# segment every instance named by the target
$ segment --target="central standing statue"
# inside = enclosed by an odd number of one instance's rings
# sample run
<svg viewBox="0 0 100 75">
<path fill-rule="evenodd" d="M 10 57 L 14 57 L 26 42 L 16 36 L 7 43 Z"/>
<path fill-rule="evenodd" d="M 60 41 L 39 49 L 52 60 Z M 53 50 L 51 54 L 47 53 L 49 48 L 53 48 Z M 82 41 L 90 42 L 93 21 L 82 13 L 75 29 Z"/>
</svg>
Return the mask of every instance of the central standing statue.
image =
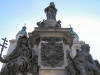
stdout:
<svg viewBox="0 0 100 75">
<path fill-rule="evenodd" d="M 57 10 L 55 6 L 54 2 L 51 2 L 49 6 L 44 9 L 46 10 L 44 10 L 46 14 L 47 19 L 46 20 L 44 19 L 43 21 L 37 22 L 38 27 L 43 28 L 61 28 L 61 21 L 60 20 L 56 21 L 56 16 Z"/>
<path fill-rule="evenodd" d="M 49 6 L 46 8 L 45 7 L 45 11 L 47 18 L 47 20 L 55 20 L 56 22 L 56 16 L 57 8 L 56 10 L 54 2 L 51 2 Z"/>
</svg>

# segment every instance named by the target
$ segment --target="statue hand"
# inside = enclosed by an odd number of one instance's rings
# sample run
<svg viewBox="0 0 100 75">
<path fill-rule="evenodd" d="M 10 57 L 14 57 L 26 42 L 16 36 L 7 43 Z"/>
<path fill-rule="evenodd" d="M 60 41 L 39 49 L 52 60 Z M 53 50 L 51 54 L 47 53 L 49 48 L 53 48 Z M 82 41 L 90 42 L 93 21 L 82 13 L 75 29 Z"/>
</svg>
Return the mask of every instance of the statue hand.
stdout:
<svg viewBox="0 0 100 75">
<path fill-rule="evenodd" d="M 2 62 L 3 59 L 0 55 L 0 61 Z"/>
<path fill-rule="evenodd" d="M 6 63 L 6 59 L 5 61 L 0 55 L 0 62 L 5 63 Z"/>
</svg>

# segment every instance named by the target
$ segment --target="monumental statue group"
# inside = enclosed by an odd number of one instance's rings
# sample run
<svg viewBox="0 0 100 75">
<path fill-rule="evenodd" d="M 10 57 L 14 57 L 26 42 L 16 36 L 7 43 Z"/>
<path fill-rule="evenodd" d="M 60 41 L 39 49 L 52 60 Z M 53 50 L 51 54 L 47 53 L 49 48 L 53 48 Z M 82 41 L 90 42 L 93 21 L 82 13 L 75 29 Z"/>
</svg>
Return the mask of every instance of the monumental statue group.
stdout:
<svg viewBox="0 0 100 75">
<path fill-rule="evenodd" d="M 68 28 L 62 28 L 61 26 L 61 22 L 59 19 L 57 22 L 56 18 L 57 10 L 55 6 L 54 2 L 51 2 L 49 6 L 46 9 L 45 7 L 45 11 L 47 19 L 39 22 L 37 22 L 38 27 L 32 32 L 28 34 L 27 35 L 26 29 L 24 26 L 21 31 L 17 34 L 18 38 L 15 40 L 17 40 L 16 45 L 12 52 L 4 57 L 0 54 L 0 60 L 3 64 L 3 66 L 1 70 L 0 75 L 100 75 L 100 63 L 96 60 L 93 59 L 90 53 L 90 47 L 89 45 L 78 40 L 78 35 L 74 32 L 72 27 Z M 11 49 L 10 47 L 9 51 Z M 28 36 L 30 37 L 27 37 Z"/>
</svg>

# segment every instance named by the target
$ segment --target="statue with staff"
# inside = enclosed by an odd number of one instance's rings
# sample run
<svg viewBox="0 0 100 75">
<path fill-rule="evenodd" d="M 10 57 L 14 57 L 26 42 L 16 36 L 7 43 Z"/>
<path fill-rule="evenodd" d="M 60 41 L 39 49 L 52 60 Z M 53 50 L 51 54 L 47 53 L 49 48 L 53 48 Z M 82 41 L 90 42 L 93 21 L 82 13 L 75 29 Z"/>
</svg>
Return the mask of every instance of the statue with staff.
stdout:
<svg viewBox="0 0 100 75">
<path fill-rule="evenodd" d="M 2 56 L 2 51 L 3 53 L 4 48 L 8 48 L 4 45 L 9 45 L 5 42 L 8 42 L 6 38 L 2 38 L 3 42 L 4 40 L 3 44 L 0 44 L 0 46 L 2 46 L 1 50 L 0 57 Z"/>
</svg>

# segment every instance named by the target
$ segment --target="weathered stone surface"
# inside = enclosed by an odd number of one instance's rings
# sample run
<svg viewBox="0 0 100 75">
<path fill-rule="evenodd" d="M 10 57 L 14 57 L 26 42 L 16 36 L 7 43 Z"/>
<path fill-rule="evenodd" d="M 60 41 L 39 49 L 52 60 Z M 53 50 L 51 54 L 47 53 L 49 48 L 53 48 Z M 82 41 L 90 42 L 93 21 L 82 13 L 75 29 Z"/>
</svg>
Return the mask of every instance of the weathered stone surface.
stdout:
<svg viewBox="0 0 100 75">
<path fill-rule="evenodd" d="M 41 63 L 43 66 L 50 67 L 62 67 L 60 66 L 64 65 L 64 57 L 63 44 L 62 43 L 58 43 L 52 42 L 53 43 L 47 42 L 49 43 L 41 43 Z"/>
<path fill-rule="evenodd" d="M 22 75 L 24 74 L 24 75 L 28 73 L 26 72 L 32 72 L 36 74 L 36 73 L 39 74 L 37 73 L 38 69 L 37 56 L 36 55 L 32 55 L 32 51 L 29 47 L 28 41 L 27 37 L 20 37 L 17 42 L 17 46 L 16 46 L 15 50 L 13 50 L 11 54 L 4 59 L 1 57 L 0 56 L 0 61 L 4 63 L 6 63 L 4 67 L 2 69 L 0 75 L 18 75 L 20 71 L 21 74 L 22 72 Z"/>
<path fill-rule="evenodd" d="M 37 41 L 36 41 L 38 39 L 39 42 L 39 39 L 41 40 L 40 38 L 43 38 L 46 37 L 46 38 L 49 38 L 49 37 L 62 38 L 65 44 L 65 43 L 71 46 L 70 47 L 72 46 L 73 40 L 74 37 L 70 34 L 70 32 L 69 32 L 69 28 L 35 28 L 35 31 L 31 33 L 29 33 L 29 37 L 31 39 L 31 41 L 33 41 L 35 44 Z M 39 38 L 39 39 L 38 38 Z M 39 43 L 38 44 L 39 44 Z"/>
<path fill-rule="evenodd" d="M 57 8 L 56 10 L 54 2 L 51 2 L 49 6 L 46 8 L 45 7 L 45 11 L 47 18 L 47 20 L 55 20 L 56 22 L 56 16 Z"/>
<path fill-rule="evenodd" d="M 90 49 L 89 45 L 82 41 L 79 41 L 79 39 L 78 35 L 74 32 L 72 27 L 68 28 L 61 28 L 61 21 L 56 21 L 56 14 L 57 10 L 53 2 L 51 2 L 49 6 L 45 9 L 45 12 L 47 16 L 47 20 L 44 20 L 37 23 L 38 27 L 39 28 L 35 28 L 35 30 L 31 33 L 29 33 L 29 38 L 25 37 L 27 36 L 22 37 L 18 37 L 21 36 L 23 35 L 20 35 L 18 36 L 17 45 L 15 47 L 15 42 L 12 41 L 11 50 L 5 58 L 0 57 L 0 61 L 4 63 L 5 63 L 5 65 L 2 69 L 0 73 L 0 75 L 100 75 L 100 64 L 97 60 L 93 60 L 90 53 L 89 54 Z M 27 35 L 26 33 L 25 31 L 25 35 Z M 23 32 L 20 33 L 23 34 Z"/>
<path fill-rule="evenodd" d="M 42 70 L 41 68 L 39 75 L 66 75 L 66 71 L 63 69 L 48 69 L 44 70 L 46 69 Z"/>
<path fill-rule="evenodd" d="M 38 27 L 41 28 L 61 28 L 61 21 L 60 20 L 56 21 L 56 15 L 57 9 L 55 7 L 54 2 L 51 2 L 49 6 L 46 8 L 45 7 L 45 11 L 47 19 L 47 20 L 44 19 L 43 21 L 37 22 Z"/>
<path fill-rule="evenodd" d="M 81 46 L 82 51 L 81 49 L 81 51 L 77 50 L 77 54 L 75 58 L 73 60 L 70 56 L 69 54 L 69 56 L 70 62 L 66 69 L 68 74 L 69 75 L 100 75 L 100 70 L 96 64 L 96 63 L 92 58 L 89 52 L 90 50 L 90 48 L 88 44 L 85 44 Z"/>
</svg>

